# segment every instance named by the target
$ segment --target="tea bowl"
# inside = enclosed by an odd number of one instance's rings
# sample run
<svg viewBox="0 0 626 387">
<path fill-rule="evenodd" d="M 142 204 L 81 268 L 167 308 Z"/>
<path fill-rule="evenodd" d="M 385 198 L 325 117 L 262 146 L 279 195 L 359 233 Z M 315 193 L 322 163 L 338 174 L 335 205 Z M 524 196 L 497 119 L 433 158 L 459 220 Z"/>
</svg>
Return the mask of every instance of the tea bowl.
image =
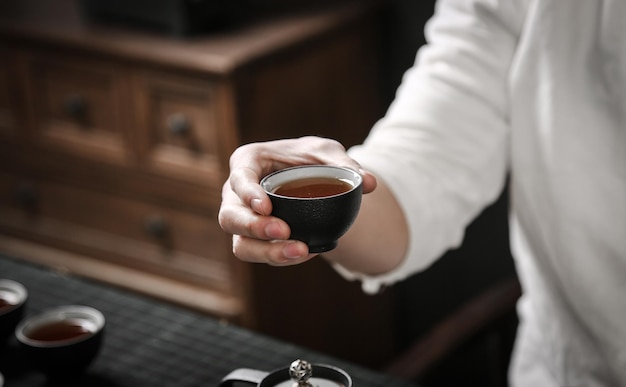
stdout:
<svg viewBox="0 0 626 387">
<path fill-rule="evenodd" d="M 0 346 L 3 346 L 12 335 L 16 327 L 23 317 L 28 297 L 28 293 L 25 287 L 18 282 L 7 279 L 0 279 Z"/>
<path fill-rule="evenodd" d="M 350 228 L 357 216 L 360 208 L 362 195 L 362 178 L 360 174 L 350 168 L 326 165 L 304 165 L 284 169 L 274 172 L 266 176 L 261 180 L 260 184 L 269 197 L 272 203 L 272 215 L 282 219 L 288 224 L 291 230 L 291 239 L 303 241 L 308 245 L 310 253 L 320 253 L 331 250 L 337 246 L 337 241 Z M 300 185 L 293 190 L 285 187 L 292 185 Z M 330 185 L 322 192 L 320 187 Z M 302 191 L 296 194 L 295 189 Z M 336 189 L 329 186 L 337 186 Z"/>
<path fill-rule="evenodd" d="M 100 350 L 103 339 L 105 324 L 105 317 L 101 312 L 92 307 L 77 305 L 66 305 L 47 310 L 41 313 L 25 319 L 18 325 L 15 331 L 15 335 L 27 359 L 33 367 L 41 371 L 51 379 L 56 380 L 70 379 L 80 376 L 92 362 Z"/>
</svg>

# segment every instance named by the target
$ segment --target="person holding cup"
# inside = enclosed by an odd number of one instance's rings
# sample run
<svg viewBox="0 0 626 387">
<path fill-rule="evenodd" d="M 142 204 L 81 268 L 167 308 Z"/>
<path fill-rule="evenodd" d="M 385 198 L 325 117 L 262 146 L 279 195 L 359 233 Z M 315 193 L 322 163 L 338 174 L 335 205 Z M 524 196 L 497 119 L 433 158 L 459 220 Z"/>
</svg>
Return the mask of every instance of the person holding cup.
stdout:
<svg viewBox="0 0 626 387">
<path fill-rule="evenodd" d="M 347 150 L 333 139 L 309 137 L 243 145 L 231 155 L 231 174 L 224 186 L 219 221 L 222 228 L 233 235 L 233 253 L 242 260 L 280 266 L 301 263 L 313 258 L 304 242 L 290 239 L 290 227 L 272 214 L 271 201 L 258 182 L 266 175 L 287 167 L 310 164 L 326 164 L 350 168 L 362 174 L 363 197 L 359 216 L 334 249 L 322 254 L 345 278 L 361 280 L 365 291 L 373 292 L 427 268 L 445 251 L 460 245 L 466 225 L 499 195 L 509 177 L 511 197 L 510 223 L 511 247 L 524 293 L 519 304 L 520 324 L 510 372 L 511 386 L 626 386 L 626 238 L 626 47 L 623 42 L 626 7 L 622 2 L 487 0 L 441 0 L 426 28 L 427 45 L 420 49 L 414 66 L 407 71 L 393 103 L 362 145 Z"/>
</svg>

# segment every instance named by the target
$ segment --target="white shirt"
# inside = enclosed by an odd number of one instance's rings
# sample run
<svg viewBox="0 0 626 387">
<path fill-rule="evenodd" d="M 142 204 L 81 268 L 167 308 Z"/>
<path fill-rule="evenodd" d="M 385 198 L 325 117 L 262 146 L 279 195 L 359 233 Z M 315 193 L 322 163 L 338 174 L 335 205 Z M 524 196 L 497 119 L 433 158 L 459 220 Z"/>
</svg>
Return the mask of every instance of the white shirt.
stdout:
<svg viewBox="0 0 626 387">
<path fill-rule="evenodd" d="M 374 278 L 337 268 L 345 277 L 363 280 L 364 291 L 375 292 L 382 284 L 391 284 L 429 266 L 447 250 L 461 243 L 465 226 L 500 193 L 510 172 L 510 216 L 511 248 L 524 292 L 518 308 L 521 320 L 510 375 L 512 385 L 525 387 L 626 386 L 626 0 L 440 0 L 435 15 L 425 28 L 428 44 L 419 50 L 415 66 L 407 72 L 387 115 L 376 125 L 363 145 L 349 150 L 351 155 L 389 185 L 408 217 L 411 238 L 405 262 L 392 272 Z"/>
</svg>

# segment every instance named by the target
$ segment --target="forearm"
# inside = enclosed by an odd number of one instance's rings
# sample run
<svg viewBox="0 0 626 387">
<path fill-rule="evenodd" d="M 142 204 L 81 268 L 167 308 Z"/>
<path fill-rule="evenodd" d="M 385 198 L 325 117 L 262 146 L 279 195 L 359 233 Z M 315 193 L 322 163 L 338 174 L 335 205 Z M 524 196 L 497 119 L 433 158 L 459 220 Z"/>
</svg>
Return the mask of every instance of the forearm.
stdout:
<svg viewBox="0 0 626 387">
<path fill-rule="evenodd" d="M 380 178 L 376 190 L 364 196 L 360 212 L 355 223 L 347 233 L 341 238 L 338 248 L 323 255 L 327 260 L 337 263 L 349 270 L 369 275 L 376 275 L 386 273 L 397 267 L 402 261 L 406 253 L 408 245 L 408 233 L 407 224 L 401 209 L 392 193 Z"/>
</svg>

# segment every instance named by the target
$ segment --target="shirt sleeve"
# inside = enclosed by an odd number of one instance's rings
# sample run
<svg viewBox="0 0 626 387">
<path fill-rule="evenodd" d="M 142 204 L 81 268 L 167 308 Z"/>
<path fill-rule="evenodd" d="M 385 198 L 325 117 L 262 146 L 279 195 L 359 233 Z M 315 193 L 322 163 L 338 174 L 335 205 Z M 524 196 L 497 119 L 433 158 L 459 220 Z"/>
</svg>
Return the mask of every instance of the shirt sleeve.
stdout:
<svg viewBox="0 0 626 387">
<path fill-rule="evenodd" d="M 349 271 L 337 264 L 334 268 L 346 278 L 362 280 L 364 292 L 374 293 L 382 286 L 398 281 L 429 266 L 448 249 L 458 247 L 462 241 L 465 228 L 485 206 L 495 200 L 503 188 L 508 164 L 508 105 L 508 77 L 523 13 L 513 2 L 448 0 L 438 2 L 434 15 L 425 27 L 427 43 L 418 52 L 414 66 L 406 72 L 395 99 L 384 118 L 377 123 L 364 143 L 349 150 L 351 156 L 389 185 L 407 218 L 410 235 L 409 248 L 403 263 L 393 271 L 379 276 L 371 276 Z"/>
</svg>

